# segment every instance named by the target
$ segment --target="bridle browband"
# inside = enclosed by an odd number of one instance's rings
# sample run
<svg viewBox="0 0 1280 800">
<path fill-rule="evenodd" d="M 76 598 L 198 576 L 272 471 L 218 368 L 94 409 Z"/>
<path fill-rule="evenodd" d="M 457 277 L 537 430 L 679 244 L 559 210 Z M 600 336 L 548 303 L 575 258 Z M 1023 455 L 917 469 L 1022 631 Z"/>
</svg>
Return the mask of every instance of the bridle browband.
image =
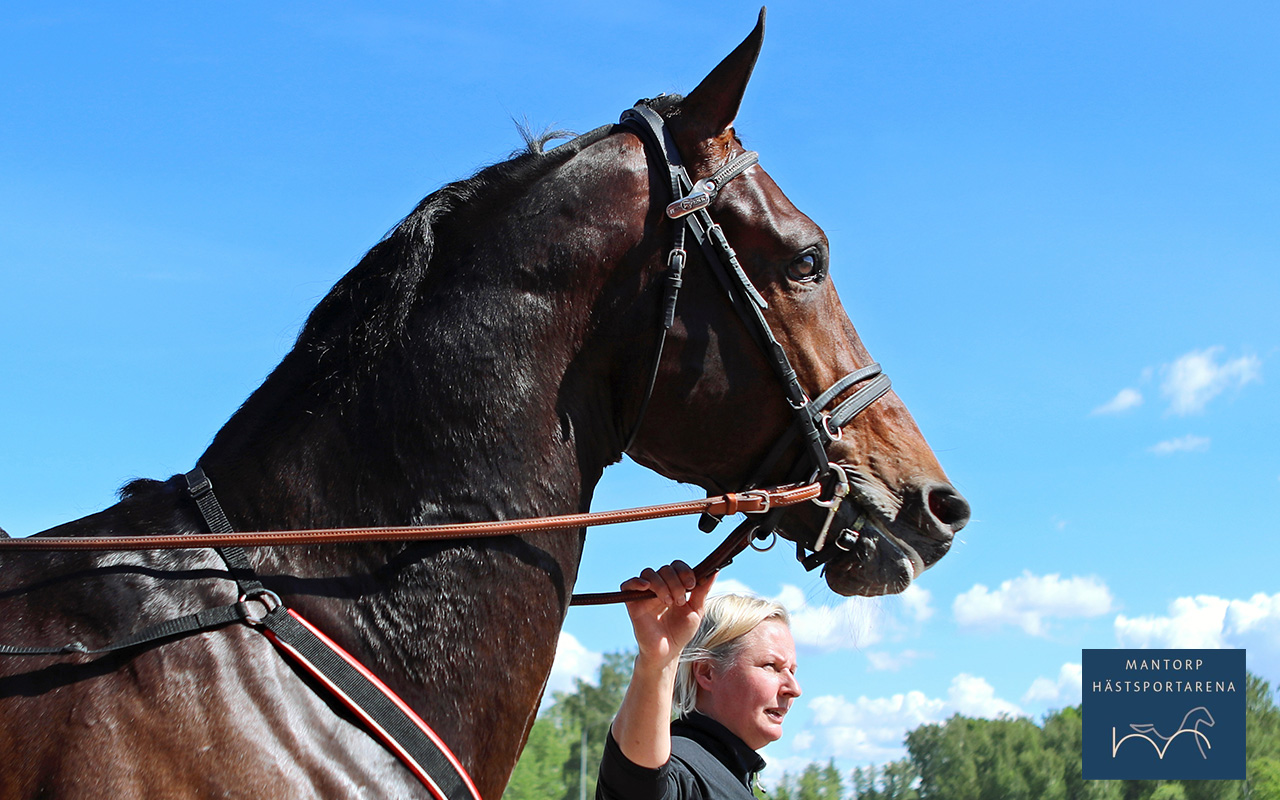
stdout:
<svg viewBox="0 0 1280 800">
<path fill-rule="evenodd" d="M 829 462 L 826 448 L 841 436 L 845 425 L 890 390 L 891 381 L 875 363 L 846 374 L 812 400 L 806 393 L 786 353 L 773 334 L 763 314 L 769 304 L 749 280 L 721 227 L 713 221 L 709 208 L 724 185 L 758 163 L 758 154 L 747 150 L 733 157 L 708 177 L 694 182 L 685 168 L 669 126 L 650 100 L 642 100 L 622 114 L 620 124 L 638 135 L 651 162 L 667 175 L 671 198 L 664 215 L 672 221 L 672 245 L 668 254 L 658 340 L 640 408 L 622 451 L 630 450 L 640 431 L 655 387 L 667 334 L 672 326 L 687 257 L 685 245 L 686 231 L 691 233 L 753 339 L 761 348 L 779 380 L 794 419 L 793 423 L 774 445 L 748 481 L 746 490 L 760 485 L 798 439 L 803 455 L 787 476 L 789 481 L 833 479 L 828 500 L 840 504 L 848 485 L 842 468 Z M 824 549 L 833 509 L 824 527 L 812 544 L 813 556 L 803 557 L 804 546 L 797 544 L 798 556 L 809 570 L 830 558 L 830 552 L 815 560 Z M 763 521 L 748 520 L 761 539 L 777 527 L 777 513 Z M 844 391 L 862 382 L 866 384 L 827 413 L 826 408 Z M 709 532 L 718 519 L 704 514 L 702 529 Z"/>
</svg>

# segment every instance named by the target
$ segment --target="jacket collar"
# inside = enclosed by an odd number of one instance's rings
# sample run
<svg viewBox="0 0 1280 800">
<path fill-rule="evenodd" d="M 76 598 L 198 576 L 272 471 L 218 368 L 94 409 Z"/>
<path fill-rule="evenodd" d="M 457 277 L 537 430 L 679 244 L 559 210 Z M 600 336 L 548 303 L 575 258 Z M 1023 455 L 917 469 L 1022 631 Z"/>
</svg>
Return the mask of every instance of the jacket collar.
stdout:
<svg viewBox="0 0 1280 800">
<path fill-rule="evenodd" d="M 766 766 L 765 760 L 722 724 L 715 720 L 695 710 L 673 722 L 672 733 L 695 741 L 725 765 L 744 785 L 750 788 L 752 777 Z"/>
</svg>

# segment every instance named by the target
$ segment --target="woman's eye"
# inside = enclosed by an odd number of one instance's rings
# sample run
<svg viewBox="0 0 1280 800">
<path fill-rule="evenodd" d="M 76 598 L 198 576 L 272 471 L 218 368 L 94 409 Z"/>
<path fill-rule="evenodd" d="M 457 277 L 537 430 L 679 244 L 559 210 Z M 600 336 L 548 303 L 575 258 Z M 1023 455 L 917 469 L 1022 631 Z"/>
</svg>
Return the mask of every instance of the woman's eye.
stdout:
<svg viewBox="0 0 1280 800">
<path fill-rule="evenodd" d="M 817 255 L 812 253 L 807 253 L 792 261 L 788 269 L 789 278 L 798 281 L 811 281 L 820 275 L 820 267 Z"/>
</svg>

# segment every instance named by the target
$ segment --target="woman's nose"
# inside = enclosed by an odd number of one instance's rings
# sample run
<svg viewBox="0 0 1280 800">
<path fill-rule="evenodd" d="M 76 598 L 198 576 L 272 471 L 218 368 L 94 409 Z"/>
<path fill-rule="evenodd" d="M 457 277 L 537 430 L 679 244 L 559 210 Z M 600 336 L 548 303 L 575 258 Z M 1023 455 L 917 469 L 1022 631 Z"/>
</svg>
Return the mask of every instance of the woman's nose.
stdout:
<svg viewBox="0 0 1280 800">
<path fill-rule="evenodd" d="M 784 673 L 785 677 L 783 691 L 793 697 L 799 697 L 802 693 L 800 685 L 794 673 L 788 671 Z"/>
</svg>

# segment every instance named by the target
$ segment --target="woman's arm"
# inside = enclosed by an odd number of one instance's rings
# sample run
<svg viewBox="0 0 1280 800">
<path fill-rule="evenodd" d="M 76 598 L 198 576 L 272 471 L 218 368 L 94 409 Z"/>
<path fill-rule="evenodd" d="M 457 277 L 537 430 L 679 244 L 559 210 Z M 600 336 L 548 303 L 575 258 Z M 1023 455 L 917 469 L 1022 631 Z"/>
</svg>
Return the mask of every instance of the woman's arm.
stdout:
<svg viewBox="0 0 1280 800">
<path fill-rule="evenodd" d="M 714 575 L 699 583 L 692 569 L 682 561 L 677 561 L 656 571 L 650 568 L 622 584 L 622 590 L 652 590 L 656 597 L 630 602 L 627 607 L 639 649 L 632 678 L 619 711 L 612 725 L 612 733 L 623 754 L 636 765 L 648 768 L 659 768 L 669 760 L 671 749 L 669 727 L 677 667 L 681 652 L 696 632 L 701 619 L 706 597 L 714 581 Z"/>
</svg>

